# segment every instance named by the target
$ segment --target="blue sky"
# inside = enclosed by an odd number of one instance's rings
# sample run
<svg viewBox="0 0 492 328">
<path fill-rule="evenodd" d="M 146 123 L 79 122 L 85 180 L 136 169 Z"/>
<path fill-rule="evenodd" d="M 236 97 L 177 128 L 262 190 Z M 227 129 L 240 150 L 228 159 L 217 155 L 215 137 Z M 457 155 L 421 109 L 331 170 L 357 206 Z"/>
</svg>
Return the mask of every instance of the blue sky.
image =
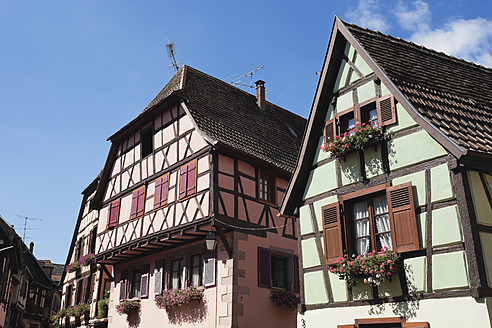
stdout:
<svg viewBox="0 0 492 328">
<path fill-rule="evenodd" d="M 0 0 L 0 177 L 0 215 L 20 229 L 24 222 L 14 214 L 44 219 L 28 223 L 29 227 L 41 230 L 28 230 L 26 243 L 35 242 L 35 256 L 64 264 L 80 206 L 81 192 L 102 169 L 110 146 L 106 139 L 133 118 L 146 106 L 173 75 L 165 47 L 168 38 L 176 43 L 177 60 L 223 80 L 233 75 L 239 76 L 261 65 L 266 65 L 253 78 L 267 81 L 267 99 L 304 117 L 308 116 L 321 68 L 335 14 L 348 22 L 375 29 L 492 68 L 492 1 L 439 0 L 435 1 L 404 1 L 350 0 L 345 2 L 323 1 L 172 1 L 38 1 Z"/>
</svg>

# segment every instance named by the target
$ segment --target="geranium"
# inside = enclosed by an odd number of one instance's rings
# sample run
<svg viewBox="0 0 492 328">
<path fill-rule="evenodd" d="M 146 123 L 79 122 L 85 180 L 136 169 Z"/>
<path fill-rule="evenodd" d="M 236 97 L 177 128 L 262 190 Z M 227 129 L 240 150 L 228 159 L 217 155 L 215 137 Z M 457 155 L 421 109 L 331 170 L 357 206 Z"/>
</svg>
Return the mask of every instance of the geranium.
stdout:
<svg viewBox="0 0 492 328">
<path fill-rule="evenodd" d="M 52 327 L 57 328 L 61 327 L 60 326 L 60 319 L 65 317 L 67 312 L 67 310 L 66 309 L 62 309 L 56 314 L 51 316 L 51 321 Z"/>
<path fill-rule="evenodd" d="M 391 279 L 391 275 L 397 271 L 397 262 L 400 257 L 399 254 L 385 247 L 379 252 L 373 251 L 367 254 L 349 257 L 346 255 L 337 259 L 335 265 L 329 268 L 330 272 L 334 273 L 340 276 L 340 278 L 345 280 L 349 286 L 354 286 L 356 282 L 357 278 L 363 278 L 363 282 L 371 285 L 372 286 L 379 286 L 386 279 Z"/>
<path fill-rule="evenodd" d="M 89 253 L 83 256 L 79 259 L 79 263 L 81 266 L 85 266 L 90 265 L 90 264 L 95 263 L 96 259 L 95 260 L 95 256 L 93 253 Z"/>
<path fill-rule="evenodd" d="M 186 288 L 180 289 L 165 290 L 159 295 L 155 297 L 155 301 L 156 305 L 160 308 L 172 308 L 186 304 L 188 304 L 194 300 L 201 300 L 203 297 L 204 291 L 193 286 L 191 286 Z"/>
<path fill-rule="evenodd" d="M 341 158 L 344 157 L 347 152 L 354 150 L 362 150 L 366 145 L 372 141 L 376 141 L 383 140 L 384 136 L 384 123 L 378 124 L 378 121 L 370 121 L 369 124 L 356 122 L 355 127 L 342 135 L 334 137 L 333 141 L 324 144 L 320 147 L 323 151 L 331 153 L 331 157 Z"/>
<path fill-rule="evenodd" d="M 79 264 L 78 260 L 67 265 L 65 269 L 66 272 L 74 272 L 80 269 L 80 262 Z"/>
<path fill-rule="evenodd" d="M 280 307 L 285 307 L 291 310 L 295 310 L 300 302 L 300 297 L 295 294 L 294 292 L 288 291 L 273 291 L 270 297 L 273 303 Z"/>
<path fill-rule="evenodd" d="M 141 309 L 140 308 L 140 299 L 125 299 L 115 306 L 116 310 L 120 315 L 125 314 L 127 314 L 135 310 Z"/>
</svg>

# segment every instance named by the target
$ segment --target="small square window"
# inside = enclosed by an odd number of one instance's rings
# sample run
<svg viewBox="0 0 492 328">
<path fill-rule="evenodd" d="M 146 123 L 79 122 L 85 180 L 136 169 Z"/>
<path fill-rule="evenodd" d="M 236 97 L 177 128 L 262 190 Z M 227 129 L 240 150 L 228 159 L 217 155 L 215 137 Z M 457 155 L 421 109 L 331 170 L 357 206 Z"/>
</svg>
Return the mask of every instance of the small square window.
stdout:
<svg viewBox="0 0 492 328">
<path fill-rule="evenodd" d="M 259 191 L 258 196 L 260 200 L 270 203 L 275 203 L 275 192 L 276 188 L 275 183 L 275 176 L 260 171 L 259 178 L 259 185 L 258 187 Z"/>
<path fill-rule="evenodd" d="M 355 128 L 355 122 L 354 111 L 347 112 L 349 113 L 344 114 L 339 117 L 339 135 L 341 135 L 346 132 L 350 131 L 351 129 Z"/>
<path fill-rule="evenodd" d="M 377 110 L 376 106 L 376 102 L 375 101 L 363 106 L 360 108 L 361 118 L 361 123 L 377 122 L 378 120 Z"/>
</svg>

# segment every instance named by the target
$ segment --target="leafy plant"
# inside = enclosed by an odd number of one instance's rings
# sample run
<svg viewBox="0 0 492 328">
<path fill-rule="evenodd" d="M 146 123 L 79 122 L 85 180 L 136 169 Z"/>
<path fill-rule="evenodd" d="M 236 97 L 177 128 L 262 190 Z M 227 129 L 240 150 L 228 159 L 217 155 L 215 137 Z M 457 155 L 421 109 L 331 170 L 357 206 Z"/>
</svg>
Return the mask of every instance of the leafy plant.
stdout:
<svg viewBox="0 0 492 328">
<path fill-rule="evenodd" d="M 369 143 L 373 141 L 382 140 L 384 137 L 384 123 L 378 124 L 378 121 L 371 121 L 369 124 L 357 122 L 354 128 L 340 136 L 335 136 L 333 142 L 325 143 L 319 148 L 326 152 L 330 152 L 332 158 L 335 157 L 340 159 L 348 152 L 352 150 L 362 150 Z"/>
<path fill-rule="evenodd" d="M 115 306 L 117 312 L 121 315 L 123 314 L 127 314 L 135 310 L 141 309 L 140 308 L 141 304 L 140 303 L 140 299 L 125 299 Z"/>
<path fill-rule="evenodd" d="M 291 310 L 295 310 L 300 302 L 300 297 L 295 294 L 294 292 L 288 291 L 273 291 L 270 297 L 273 303 L 280 307 L 284 307 L 289 309 Z"/>
<path fill-rule="evenodd" d="M 93 253 L 89 253 L 83 256 L 79 259 L 79 264 L 82 266 L 87 266 L 91 264 L 96 262 L 96 259 L 94 254 Z"/>
<path fill-rule="evenodd" d="M 74 272 L 80 269 L 80 264 L 78 260 L 67 265 L 65 269 L 66 272 Z"/>
<path fill-rule="evenodd" d="M 98 317 L 105 318 L 106 318 L 108 314 L 109 304 L 109 291 L 106 291 L 104 294 L 104 298 L 99 301 L 98 304 Z"/>
<path fill-rule="evenodd" d="M 54 315 L 53 315 L 50 317 L 51 325 L 53 328 L 57 328 L 61 327 L 60 320 L 66 316 L 66 309 L 60 309 L 59 312 Z"/>
<path fill-rule="evenodd" d="M 380 252 L 373 251 L 367 254 L 349 257 L 346 255 L 337 259 L 335 265 L 330 267 L 329 271 L 340 276 L 340 278 L 345 280 L 349 286 L 353 286 L 356 284 L 357 278 L 363 278 L 364 283 L 370 284 L 372 286 L 379 286 L 386 279 L 391 279 L 392 274 L 397 273 L 397 265 L 400 255 L 387 248 L 383 248 Z"/>
<path fill-rule="evenodd" d="M 187 304 L 194 300 L 201 300 L 203 297 L 204 291 L 193 286 L 191 286 L 186 288 L 180 289 L 165 290 L 159 295 L 155 297 L 155 301 L 156 305 L 160 308 L 172 308 Z"/>
</svg>

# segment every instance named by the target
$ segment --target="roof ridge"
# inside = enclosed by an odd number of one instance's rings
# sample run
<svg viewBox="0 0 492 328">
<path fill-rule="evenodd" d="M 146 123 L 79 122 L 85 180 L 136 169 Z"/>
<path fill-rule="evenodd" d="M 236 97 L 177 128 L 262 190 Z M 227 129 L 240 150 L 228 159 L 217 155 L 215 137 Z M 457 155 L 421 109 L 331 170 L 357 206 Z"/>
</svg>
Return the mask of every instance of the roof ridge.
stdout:
<svg viewBox="0 0 492 328">
<path fill-rule="evenodd" d="M 389 38 L 394 41 L 401 44 L 414 47 L 418 50 L 422 51 L 426 51 L 434 55 L 444 57 L 451 60 L 455 61 L 460 64 L 465 65 L 469 65 L 474 66 L 480 69 L 483 69 L 487 71 L 492 71 L 492 68 L 487 67 L 470 61 L 447 54 L 443 52 L 432 49 L 425 46 L 414 43 L 415 42 L 405 40 L 400 37 L 396 37 L 386 33 L 387 34 L 383 33 L 378 30 L 373 30 L 365 27 L 361 27 L 355 24 L 343 22 L 347 26 L 367 32 L 378 34 L 380 36 Z"/>
</svg>

